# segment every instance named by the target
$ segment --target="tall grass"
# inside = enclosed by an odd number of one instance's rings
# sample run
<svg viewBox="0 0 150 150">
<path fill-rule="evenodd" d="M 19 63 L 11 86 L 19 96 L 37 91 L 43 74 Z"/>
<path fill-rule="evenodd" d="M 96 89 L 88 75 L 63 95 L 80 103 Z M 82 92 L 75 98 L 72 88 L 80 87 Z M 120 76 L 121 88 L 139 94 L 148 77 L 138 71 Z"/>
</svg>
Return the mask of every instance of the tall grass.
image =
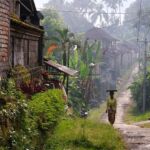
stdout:
<svg viewBox="0 0 150 150">
<path fill-rule="evenodd" d="M 125 120 L 126 122 L 131 124 L 132 123 L 138 122 L 145 121 L 149 120 L 150 116 L 150 111 L 148 111 L 144 113 L 140 113 L 136 108 L 137 107 L 131 106 L 128 108 L 127 114 L 126 112 Z"/>
<path fill-rule="evenodd" d="M 75 119 L 66 119 L 62 120 L 55 131 L 54 135 L 48 140 L 46 150 L 123 150 L 125 149 L 124 144 L 119 134 L 113 127 L 109 125 L 91 121 L 92 120 L 88 120 L 77 118 Z"/>
<path fill-rule="evenodd" d="M 100 120 L 103 114 L 105 113 L 106 109 L 106 102 L 103 102 L 98 108 L 94 108 L 90 110 L 89 114 L 88 119 L 95 122 L 100 122 Z"/>
</svg>

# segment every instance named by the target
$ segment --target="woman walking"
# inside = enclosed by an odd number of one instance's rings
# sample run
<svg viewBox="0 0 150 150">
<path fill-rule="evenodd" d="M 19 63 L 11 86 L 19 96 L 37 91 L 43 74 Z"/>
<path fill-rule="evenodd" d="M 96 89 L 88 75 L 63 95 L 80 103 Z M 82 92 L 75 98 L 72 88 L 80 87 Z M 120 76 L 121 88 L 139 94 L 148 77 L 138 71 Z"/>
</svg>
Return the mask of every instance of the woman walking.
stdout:
<svg viewBox="0 0 150 150">
<path fill-rule="evenodd" d="M 114 97 L 114 92 L 117 92 L 117 90 L 109 90 L 106 92 L 109 92 L 109 96 L 107 100 L 107 108 L 106 113 L 108 113 L 108 119 L 111 125 L 113 125 L 115 121 L 116 110 L 117 106 L 117 102 L 115 98 Z"/>
</svg>

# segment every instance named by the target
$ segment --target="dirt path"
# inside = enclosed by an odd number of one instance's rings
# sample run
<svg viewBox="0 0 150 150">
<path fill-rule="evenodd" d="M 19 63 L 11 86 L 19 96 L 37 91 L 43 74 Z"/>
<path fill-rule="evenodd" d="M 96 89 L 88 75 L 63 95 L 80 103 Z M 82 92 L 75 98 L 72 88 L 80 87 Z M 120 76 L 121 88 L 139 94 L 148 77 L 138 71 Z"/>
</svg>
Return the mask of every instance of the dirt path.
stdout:
<svg viewBox="0 0 150 150">
<path fill-rule="evenodd" d="M 146 128 L 141 128 L 135 125 L 131 125 L 125 124 L 123 118 L 124 118 L 124 114 L 125 110 L 126 109 L 129 104 L 130 106 L 131 100 L 131 94 L 129 89 L 127 88 L 132 82 L 134 74 L 138 71 L 137 67 L 132 73 L 130 77 L 126 82 L 124 90 L 120 93 L 117 99 L 117 107 L 116 120 L 114 126 L 114 127 L 120 131 L 123 136 L 124 139 L 127 145 L 128 149 L 129 150 L 150 150 L 150 129 Z M 108 120 L 107 119 L 106 114 L 103 118 L 104 121 Z"/>
</svg>

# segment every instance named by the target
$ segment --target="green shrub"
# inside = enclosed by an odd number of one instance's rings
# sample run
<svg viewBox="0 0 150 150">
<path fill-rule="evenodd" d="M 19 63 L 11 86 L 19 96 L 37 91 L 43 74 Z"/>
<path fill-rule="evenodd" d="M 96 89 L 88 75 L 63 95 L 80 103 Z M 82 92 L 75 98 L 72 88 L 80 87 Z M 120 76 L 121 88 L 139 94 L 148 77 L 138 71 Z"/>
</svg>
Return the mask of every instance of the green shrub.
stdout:
<svg viewBox="0 0 150 150">
<path fill-rule="evenodd" d="M 43 130 L 47 130 L 52 129 L 56 126 L 59 120 L 62 116 L 64 112 L 64 104 L 63 95 L 62 91 L 58 90 L 48 90 L 48 91 L 34 95 L 29 103 L 29 108 L 31 111 L 32 119 L 38 121 L 40 125 L 39 127 Z"/>
<path fill-rule="evenodd" d="M 63 95 L 62 91 L 58 90 L 51 90 L 41 93 L 39 93 L 33 96 L 31 100 L 27 103 L 26 97 L 20 92 L 22 91 L 17 90 L 15 86 L 15 80 L 12 78 L 8 78 L 4 80 L 3 80 L 1 84 L 0 99 L 0 141 L 1 145 L 0 149 L 4 150 L 7 149 L 13 149 L 17 150 L 32 149 L 40 150 L 44 149 L 44 147 L 47 137 L 50 136 L 59 121 L 61 117 L 64 113 L 64 102 Z"/>
<path fill-rule="evenodd" d="M 143 79 L 140 77 L 136 77 L 134 81 L 130 87 L 129 87 L 131 91 L 132 97 L 136 104 L 138 110 L 141 111 L 143 110 L 141 110 L 142 108 L 142 95 L 143 91 L 142 93 Z"/>
<path fill-rule="evenodd" d="M 136 108 L 137 112 L 142 112 L 143 100 L 143 81 L 144 83 L 143 78 L 143 76 L 140 75 L 134 79 L 134 81 L 130 87 L 129 87 L 131 91 L 132 97 L 136 104 Z M 147 90 L 146 95 L 146 111 L 149 110 L 150 110 L 150 92 L 147 91 L 150 91 L 150 72 L 147 73 L 146 86 L 146 92 Z"/>
<path fill-rule="evenodd" d="M 26 144 L 23 140 L 26 135 L 25 136 L 26 125 L 25 120 L 27 109 L 27 103 L 25 99 L 25 97 L 20 91 L 16 89 L 15 84 L 15 82 L 13 78 L 9 78 L 2 80 L 1 84 L 0 99 L 0 137 L 1 149 L 12 149 L 21 150 L 19 144 L 22 145 L 24 145 L 24 149 Z M 19 132 L 20 133 L 21 133 L 18 138 L 16 138 Z M 18 140 L 19 138 L 19 142 Z"/>
<path fill-rule="evenodd" d="M 28 104 L 29 104 L 30 115 L 27 121 L 30 126 L 30 130 L 33 132 L 34 136 L 32 136 L 32 138 L 34 141 L 36 147 L 34 148 L 38 150 L 43 150 L 48 137 L 53 133 L 53 131 L 64 113 L 64 103 L 63 94 L 61 90 L 49 90 L 42 93 L 39 93 L 33 96 L 31 100 Z"/>
<path fill-rule="evenodd" d="M 15 79 L 17 83 L 22 83 L 20 82 L 27 83 L 31 80 L 31 76 L 29 71 L 25 66 L 21 65 L 16 65 L 10 72 L 10 76 L 14 78 Z"/>
</svg>

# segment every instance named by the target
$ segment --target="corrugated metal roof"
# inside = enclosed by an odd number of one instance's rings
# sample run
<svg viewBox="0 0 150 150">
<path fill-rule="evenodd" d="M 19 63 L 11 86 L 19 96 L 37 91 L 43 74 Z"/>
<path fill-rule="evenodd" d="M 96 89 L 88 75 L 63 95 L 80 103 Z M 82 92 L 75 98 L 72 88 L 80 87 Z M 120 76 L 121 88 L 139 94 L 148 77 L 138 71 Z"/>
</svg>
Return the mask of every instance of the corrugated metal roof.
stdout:
<svg viewBox="0 0 150 150">
<path fill-rule="evenodd" d="M 71 76 L 75 76 L 78 72 L 78 71 L 72 69 L 66 66 L 64 66 L 53 61 L 49 60 L 50 61 L 44 61 L 44 63 L 53 68 L 57 69 L 59 71 Z"/>
</svg>

